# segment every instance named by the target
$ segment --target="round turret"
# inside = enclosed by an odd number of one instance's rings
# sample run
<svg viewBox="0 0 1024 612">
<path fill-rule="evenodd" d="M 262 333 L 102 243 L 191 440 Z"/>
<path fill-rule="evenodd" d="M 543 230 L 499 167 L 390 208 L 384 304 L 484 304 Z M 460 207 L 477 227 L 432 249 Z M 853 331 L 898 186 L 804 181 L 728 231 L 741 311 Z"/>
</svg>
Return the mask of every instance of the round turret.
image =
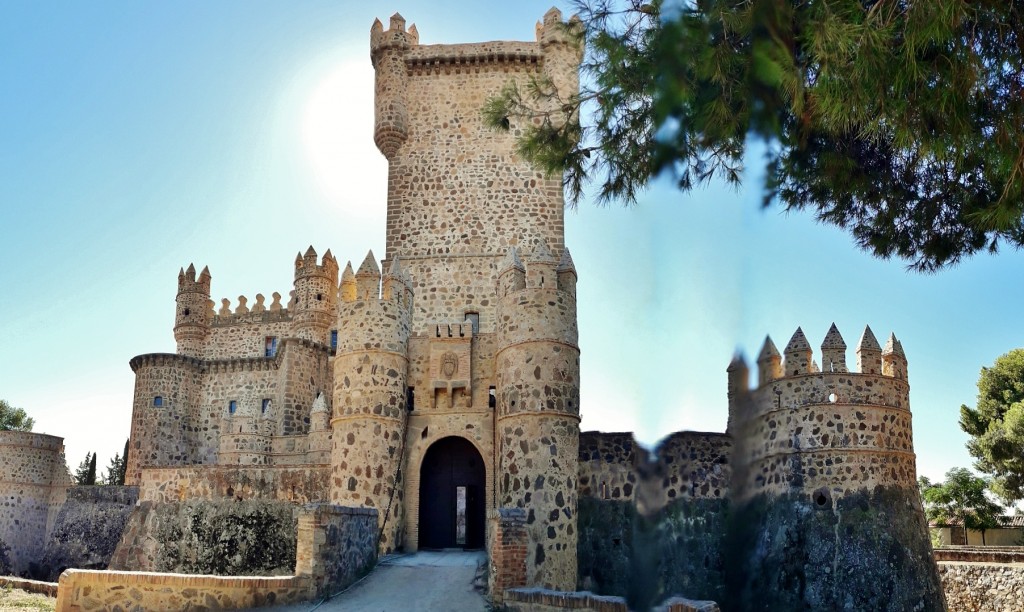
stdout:
<svg viewBox="0 0 1024 612">
<path fill-rule="evenodd" d="M 295 261 L 294 300 L 292 305 L 295 336 L 322 344 L 329 344 L 329 333 L 334 323 L 336 306 L 338 278 L 338 263 L 329 250 L 323 256 L 322 263 L 318 264 L 316 252 L 311 245 L 304 255 L 298 254 Z"/>
<path fill-rule="evenodd" d="M 180 270 L 178 280 L 178 289 L 176 299 L 176 314 L 174 332 L 178 354 L 201 358 L 205 350 L 206 341 L 210 333 L 210 326 L 213 316 L 213 307 L 210 298 L 210 290 L 211 276 L 208 269 L 204 267 L 197 279 L 194 265 L 190 264 L 187 270 Z"/>
</svg>

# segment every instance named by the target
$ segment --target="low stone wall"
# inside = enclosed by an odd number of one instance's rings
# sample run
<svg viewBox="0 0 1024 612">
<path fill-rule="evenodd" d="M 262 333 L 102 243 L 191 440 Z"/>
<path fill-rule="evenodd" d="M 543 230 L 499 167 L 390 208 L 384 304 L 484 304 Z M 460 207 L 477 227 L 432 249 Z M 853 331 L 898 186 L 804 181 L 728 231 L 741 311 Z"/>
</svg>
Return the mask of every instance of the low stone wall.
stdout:
<svg viewBox="0 0 1024 612">
<path fill-rule="evenodd" d="M 45 595 L 49 597 L 56 597 L 58 593 L 58 584 L 53 582 L 47 582 L 34 580 L 0 576 L 0 588 L 10 588 L 19 589 L 27 592 Z"/>
<path fill-rule="evenodd" d="M 57 612 L 75 612 L 89 610 L 174 610 L 197 609 L 237 609 L 296 603 L 310 599 L 310 580 L 305 577 L 226 577 L 201 575 L 157 574 L 142 572 L 118 572 L 70 569 L 61 574 L 56 607 Z"/>
<path fill-rule="evenodd" d="M 1024 609 L 1024 564 L 974 563 L 944 561 L 938 563 L 939 574 L 949 610 L 971 610 L 977 612 L 1016 612 Z"/>
<path fill-rule="evenodd" d="M 86 569 L 106 569 L 123 532 L 129 516 L 138 498 L 138 488 L 118 486 L 77 486 L 68 489 L 66 502 L 59 511 L 42 559 L 39 564 L 39 576 L 46 580 L 55 581 L 64 570 L 69 568 Z"/>
<path fill-rule="evenodd" d="M 283 501 L 297 504 L 323 502 L 330 499 L 329 488 L 330 466 L 287 466 L 245 467 L 224 465 L 151 468 L 142 470 L 139 499 L 145 502 L 170 503 L 192 500 L 242 500 L 255 499 Z"/>
<path fill-rule="evenodd" d="M 530 541 L 526 528 L 527 513 L 523 508 L 501 508 L 491 511 L 488 518 L 489 574 L 489 587 L 491 599 L 496 605 L 502 605 L 506 589 L 526 586 L 526 552 Z"/>
<path fill-rule="evenodd" d="M 622 597 L 596 595 L 589 592 L 564 592 L 533 588 L 516 588 L 505 591 L 505 608 L 511 612 L 554 612 L 564 610 L 576 610 L 596 612 L 630 612 L 626 602 Z M 720 612 L 716 602 L 692 600 L 679 597 L 672 597 L 653 609 L 654 612 Z"/>
<path fill-rule="evenodd" d="M 311 504 L 303 507 L 298 522 L 296 561 L 296 574 L 310 578 L 318 597 L 330 596 L 339 592 L 372 569 L 377 557 L 378 513 L 376 509 L 344 507 L 326 504 Z"/>
<path fill-rule="evenodd" d="M 951 561 L 981 563 L 1017 563 L 1024 564 L 1024 547 L 953 547 L 933 549 L 933 555 L 936 561 Z"/>
</svg>

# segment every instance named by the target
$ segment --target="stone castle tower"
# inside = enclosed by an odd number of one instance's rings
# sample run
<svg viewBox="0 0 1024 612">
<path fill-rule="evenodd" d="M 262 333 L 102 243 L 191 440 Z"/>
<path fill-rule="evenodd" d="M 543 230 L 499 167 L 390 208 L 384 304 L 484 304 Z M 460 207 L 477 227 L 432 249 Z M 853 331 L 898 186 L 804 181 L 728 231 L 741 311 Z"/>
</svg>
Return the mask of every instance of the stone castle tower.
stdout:
<svg viewBox="0 0 1024 612">
<path fill-rule="evenodd" d="M 145 354 L 132 360 L 136 381 L 128 484 L 168 488 L 167 479 L 209 479 L 215 472 L 223 496 L 266 496 L 374 508 L 379 512 L 381 550 L 483 546 L 486 512 L 506 505 L 528 510 L 532 546 L 527 561 L 529 583 L 571 590 L 576 582 L 577 461 L 579 438 L 579 353 L 576 327 L 575 270 L 564 240 L 562 182 L 531 167 L 515 153 L 514 130 L 499 133 L 485 126 L 479 109 L 510 80 L 543 75 L 564 92 L 577 92 L 580 53 L 558 10 L 551 9 L 537 26 L 535 41 L 421 46 L 416 28 L 395 14 L 386 30 L 378 20 L 371 27 L 371 59 L 376 72 L 374 141 L 389 163 L 385 259 L 379 261 L 371 252 L 355 271 L 350 263 L 342 270 L 330 250 L 320 258 L 312 247 L 296 256 L 294 284 L 286 304 L 277 292 L 268 306 L 265 298 L 211 301 L 211 271 L 190 266 L 179 273 L 175 323 L 176 354 Z M 252 478 L 237 470 L 257 470 L 265 492 L 255 492 Z M 188 499 L 190 486 L 180 485 L 179 498 Z"/>
</svg>

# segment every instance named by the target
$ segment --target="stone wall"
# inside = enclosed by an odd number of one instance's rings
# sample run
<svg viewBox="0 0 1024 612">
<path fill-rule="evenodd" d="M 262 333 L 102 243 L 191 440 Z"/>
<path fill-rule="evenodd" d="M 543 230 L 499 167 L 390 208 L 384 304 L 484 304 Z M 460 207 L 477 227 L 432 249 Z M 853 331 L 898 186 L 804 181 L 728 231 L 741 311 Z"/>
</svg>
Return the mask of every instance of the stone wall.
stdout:
<svg viewBox="0 0 1024 612">
<path fill-rule="evenodd" d="M 933 550 L 933 556 L 937 562 L 948 561 L 983 563 L 1024 564 L 1024 547 L 1019 546 L 1007 547 L 990 546 L 980 547 L 959 547 L 940 548 Z"/>
<path fill-rule="evenodd" d="M 0 542 L 6 544 L 12 573 L 19 575 L 34 573 L 43 553 L 48 533 L 52 528 L 70 485 L 70 477 L 66 468 L 62 438 L 36 433 L 12 431 L 0 431 Z"/>
<path fill-rule="evenodd" d="M 1024 609 L 1024 564 L 970 563 L 946 561 L 937 563 L 947 605 L 949 610 L 970 610 L 978 612 L 1015 612 Z"/>
<path fill-rule="evenodd" d="M 75 612 L 91 610 L 156 610 L 239 609 L 296 603 L 309 599 L 309 578 L 290 576 L 278 577 L 235 577 L 82 570 L 71 569 L 63 573 L 60 578 L 56 608 L 57 612 Z"/>
<path fill-rule="evenodd" d="M 224 575 L 290 575 L 295 567 L 296 524 L 300 506 L 282 501 L 251 499 L 247 500 L 217 501 L 196 500 L 173 503 L 140 502 L 130 516 L 124 533 L 110 564 L 111 569 L 122 570 Z"/>
<path fill-rule="evenodd" d="M 43 580 L 56 581 L 62 571 L 69 568 L 86 569 L 106 569 L 124 530 L 128 517 L 138 499 L 138 488 L 118 486 L 75 486 L 68 490 L 66 503 L 61 507 L 46 545 L 38 574 Z"/>
</svg>

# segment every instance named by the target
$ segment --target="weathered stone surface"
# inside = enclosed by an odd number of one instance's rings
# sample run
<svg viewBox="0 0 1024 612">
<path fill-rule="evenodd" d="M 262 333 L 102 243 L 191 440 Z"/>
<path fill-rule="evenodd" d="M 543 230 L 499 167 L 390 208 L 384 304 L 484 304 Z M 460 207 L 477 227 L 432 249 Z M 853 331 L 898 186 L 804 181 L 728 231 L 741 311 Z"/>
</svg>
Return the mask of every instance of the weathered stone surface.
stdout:
<svg viewBox="0 0 1024 612">
<path fill-rule="evenodd" d="M 121 537 L 129 516 L 138 498 L 138 488 L 118 486 L 77 486 L 69 489 L 66 502 L 60 509 L 40 562 L 39 577 L 48 581 L 56 581 L 61 573 L 67 568 L 90 569 L 106 569 Z"/>
<path fill-rule="evenodd" d="M 938 567 L 949 610 L 972 610 L 980 612 L 1007 612 L 1024 610 L 1024 564 L 975 563 L 957 562 L 939 562 Z"/>
</svg>

